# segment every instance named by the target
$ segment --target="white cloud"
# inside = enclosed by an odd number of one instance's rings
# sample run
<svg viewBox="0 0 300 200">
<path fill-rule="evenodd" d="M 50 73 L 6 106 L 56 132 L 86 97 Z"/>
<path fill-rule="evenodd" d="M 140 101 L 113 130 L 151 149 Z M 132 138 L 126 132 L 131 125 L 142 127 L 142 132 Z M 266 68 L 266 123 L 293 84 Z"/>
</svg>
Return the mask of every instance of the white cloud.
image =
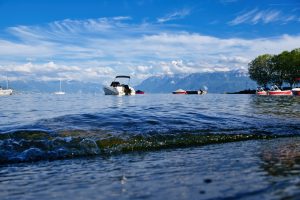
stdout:
<svg viewBox="0 0 300 200">
<path fill-rule="evenodd" d="M 53 50 L 54 50 L 50 44 L 39 42 L 39 44 L 29 44 L 17 42 L 14 42 L 6 40 L 0 38 L 0 56 L 4 56 L 21 55 L 25 57 L 27 56 L 29 57 L 32 55 L 38 55 L 41 57 L 46 57 L 53 54 L 54 53 Z"/>
<path fill-rule="evenodd" d="M 239 38 L 220 38 L 202 34 L 177 31 L 155 24 L 139 24 L 125 23 L 131 18 L 126 17 L 106 18 L 83 20 L 69 20 L 57 21 L 44 26 L 20 26 L 7 29 L 17 40 L 0 38 L 0 71 L 7 73 L 9 76 L 21 79 L 55 79 L 62 78 L 71 80 L 96 81 L 110 79 L 119 74 L 130 74 L 140 80 L 151 75 L 213 71 L 247 68 L 247 63 L 259 54 L 267 53 L 276 54 L 286 50 L 291 50 L 300 46 L 300 35 L 286 35 L 270 38 L 245 39 Z M 275 14 L 264 20 L 270 20 L 277 18 Z M 261 20 L 260 16 L 255 20 Z"/>
<path fill-rule="evenodd" d="M 241 14 L 231 21 L 228 23 L 231 25 L 237 25 L 246 23 L 247 24 L 252 24 L 254 25 L 260 23 L 266 24 L 274 22 L 286 23 L 292 21 L 297 21 L 297 16 L 292 14 L 286 15 L 288 14 L 283 14 L 281 11 L 272 9 L 274 10 L 268 9 L 270 10 L 264 10 L 254 9 L 249 11 L 241 13 Z"/>
<path fill-rule="evenodd" d="M 190 15 L 190 9 L 181 9 L 183 10 L 179 10 L 168 14 L 163 17 L 159 18 L 157 18 L 157 22 L 160 23 L 162 23 L 174 20 L 181 19 L 182 19 L 187 16 Z"/>
<path fill-rule="evenodd" d="M 142 72 L 143 73 L 147 72 L 152 69 L 152 66 L 146 66 L 140 65 L 136 67 L 136 71 L 138 72 Z"/>
</svg>

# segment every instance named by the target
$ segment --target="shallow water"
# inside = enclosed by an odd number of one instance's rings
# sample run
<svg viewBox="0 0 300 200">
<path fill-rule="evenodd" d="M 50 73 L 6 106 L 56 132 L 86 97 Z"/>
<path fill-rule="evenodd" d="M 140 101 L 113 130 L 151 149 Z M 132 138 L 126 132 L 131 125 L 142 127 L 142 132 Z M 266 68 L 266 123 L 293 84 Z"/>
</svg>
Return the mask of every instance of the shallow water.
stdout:
<svg viewBox="0 0 300 200">
<path fill-rule="evenodd" d="M 120 97 L 114 96 L 69 94 L 61 96 L 41 94 L 23 94 L 0 98 L 2 106 L 0 116 L 0 199 L 68 198 L 81 199 L 105 199 L 109 198 L 122 199 L 200 199 L 252 198 L 277 199 L 288 197 L 295 198 L 299 195 L 300 125 L 300 97 L 260 97 L 249 95 L 224 95 L 220 94 L 196 95 L 187 95 L 151 94 Z"/>
<path fill-rule="evenodd" d="M 279 139 L 251 141 L 211 145 L 201 147 L 165 150 L 150 152 L 142 152 L 106 157 L 98 157 L 61 160 L 49 162 L 41 162 L 12 165 L 0 168 L 0 199 L 7 199 L 241 199 L 280 199 L 284 198 L 297 199 L 300 194 L 300 163 L 299 159 L 300 153 L 300 138 L 283 138 Z M 291 153 L 286 153 L 287 149 Z"/>
</svg>

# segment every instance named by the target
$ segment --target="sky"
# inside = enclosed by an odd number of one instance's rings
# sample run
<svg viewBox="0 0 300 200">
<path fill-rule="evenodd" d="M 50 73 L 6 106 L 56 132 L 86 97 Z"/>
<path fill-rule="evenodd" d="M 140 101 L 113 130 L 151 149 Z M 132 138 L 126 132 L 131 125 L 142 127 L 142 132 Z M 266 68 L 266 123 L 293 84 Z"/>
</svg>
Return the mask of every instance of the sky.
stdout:
<svg viewBox="0 0 300 200">
<path fill-rule="evenodd" d="M 300 47 L 300 0 L 294 0 L 162 0 L 41 0 L 0 0 L 0 79 L 7 77 L 11 80 L 27 80 L 50 81 L 59 79 L 92 82 L 108 83 L 115 75 L 131 75 L 135 84 L 151 76 L 168 75 L 183 73 L 207 72 L 237 70 L 247 70 L 247 64 L 258 55 L 267 53 L 274 54 Z"/>
</svg>

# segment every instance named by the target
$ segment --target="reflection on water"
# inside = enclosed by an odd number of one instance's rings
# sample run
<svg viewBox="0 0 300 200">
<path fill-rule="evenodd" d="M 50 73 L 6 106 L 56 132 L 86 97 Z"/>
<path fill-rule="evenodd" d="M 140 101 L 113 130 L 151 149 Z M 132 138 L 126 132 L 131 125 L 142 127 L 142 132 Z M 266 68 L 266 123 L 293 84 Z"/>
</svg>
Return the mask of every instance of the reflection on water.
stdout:
<svg viewBox="0 0 300 200">
<path fill-rule="evenodd" d="M 253 112 L 264 115 L 269 115 L 288 118 L 300 118 L 300 97 L 298 96 L 251 96 L 250 106 L 253 108 Z"/>
</svg>

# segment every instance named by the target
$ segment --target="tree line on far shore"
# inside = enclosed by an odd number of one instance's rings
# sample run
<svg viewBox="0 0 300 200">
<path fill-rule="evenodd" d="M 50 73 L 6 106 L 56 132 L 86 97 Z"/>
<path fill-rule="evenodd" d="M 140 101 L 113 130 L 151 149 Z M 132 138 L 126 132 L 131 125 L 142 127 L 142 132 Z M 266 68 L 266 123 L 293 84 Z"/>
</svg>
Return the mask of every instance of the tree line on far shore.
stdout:
<svg viewBox="0 0 300 200">
<path fill-rule="evenodd" d="M 300 81 L 300 47 L 291 51 L 284 51 L 277 55 L 264 54 L 257 57 L 248 64 L 248 69 L 250 77 L 252 80 L 256 81 L 259 86 L 268 87 L 266 86 L 274 84 L 280 87 L 285 83 L 289 84 L 291 88 L 295 84 Z"/>
</svg>

